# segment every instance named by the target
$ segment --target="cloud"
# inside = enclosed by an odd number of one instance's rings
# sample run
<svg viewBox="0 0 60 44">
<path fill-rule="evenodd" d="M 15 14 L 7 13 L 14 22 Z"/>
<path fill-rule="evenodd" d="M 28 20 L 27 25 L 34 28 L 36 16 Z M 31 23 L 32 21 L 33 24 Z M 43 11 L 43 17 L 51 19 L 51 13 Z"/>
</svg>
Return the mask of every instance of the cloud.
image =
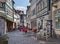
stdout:
<svg viewBox="0 0 60 44">
<path fill-rule="evenodd" d="M 18 6 L 14 8 L 17 10 L 23 10 L 26 15 L 26 11 L 28 9 L 24 6 Z"/>
</svg>

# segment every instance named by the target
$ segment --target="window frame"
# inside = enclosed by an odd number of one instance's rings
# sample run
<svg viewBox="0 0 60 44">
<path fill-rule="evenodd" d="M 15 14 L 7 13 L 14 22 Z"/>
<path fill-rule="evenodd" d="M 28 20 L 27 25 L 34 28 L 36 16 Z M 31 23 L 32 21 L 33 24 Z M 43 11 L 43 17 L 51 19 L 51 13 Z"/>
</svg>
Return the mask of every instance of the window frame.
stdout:
<svg viewBox="0 0 60 44">
<path fill-rule="evenodd" d="M 59 26 L 60 28 L 60 18 L 59 13 L 60 15 L 60 9 L 54 11 L 55 17 L 55 27 L 56 29 L 60 29 Z M 58 13 L 58 11 L 59 11 L 59 12 Z M 58 23 L 58 24 L 57 25 L 57 23 Z"/>
</svg>

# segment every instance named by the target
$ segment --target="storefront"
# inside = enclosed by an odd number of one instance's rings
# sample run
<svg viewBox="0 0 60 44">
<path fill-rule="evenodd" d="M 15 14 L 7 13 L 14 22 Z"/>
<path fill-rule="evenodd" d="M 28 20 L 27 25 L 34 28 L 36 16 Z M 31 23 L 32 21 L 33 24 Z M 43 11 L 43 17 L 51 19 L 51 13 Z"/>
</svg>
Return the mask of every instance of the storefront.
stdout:
<svg viewBox="0 0 60 44">
<path fill-rule="evenodd" d="M 54 10 L 55 18 L 55 27 L 56 29 L 60 29 L 60 9 L 59 9 L 55 11 Z"/>
<path fill-rule="evenodd" d="M 10 21 L 10 17 L 9 20 L 7 16 L 5 18 L 1 17 L 0 18 L 0 34 L 7 34 L 5 33 L 12 30 L 14 26 L 13 23 L 14 23 L 12 19 Z"/>
<path fill-rule="evenodd" d="M 12 22 L 8 20 L 6 20 L 7 24 L 7 27 L 8 31 L 7 29 L 8 32 L 13 30 L 13 22 Z"/>
<path fill-rule="evenodd" d="M 43 19 L 40 18 L 42 17 L 38 18 L 37 19 L 37 29 L 39 30 L 43 28 Z"/>
<path fill-rule="evenodd" d="M 13 17 L 8 17 L 8 15 L 6 19 L 7 27 L 7 31 L 9 32 L 13 30 L 14 26 L 14 24 Z"/>
<path fill-rule="evenodd" d="M 57 37 L 60 37 L 60 9 L 58 9 L 54 11 L 53 23 L 53 27 L 55 30 Z"/>
<path fill-rule="evenodd" d="M 39 31 L 40 29 L 39 33 L 40 32 L 42 37 L 47 37 L 47 34 L 51 35 L 50 34 L 50 26 L 48 21 L 49 19 L 49 15 L 47 13 L 47 15 L 37 18 L 37 27 Z"/>
<path fill-rule="evenodd" d="M 32 29 L 36 29 L 37 25 L 36 24 L 36 19 L 32 19 L 31 22 L 31 27 Z"/>
</svg>

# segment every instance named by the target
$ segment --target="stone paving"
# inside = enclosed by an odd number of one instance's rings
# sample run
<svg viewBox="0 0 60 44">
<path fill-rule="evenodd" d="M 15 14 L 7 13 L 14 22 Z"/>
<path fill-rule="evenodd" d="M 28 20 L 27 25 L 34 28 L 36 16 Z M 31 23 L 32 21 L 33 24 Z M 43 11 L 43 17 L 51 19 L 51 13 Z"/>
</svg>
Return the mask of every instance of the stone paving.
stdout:
<svg viewBox="0 0 60 44">
<path fill-rule="evenodd" d="M 32 34 L 32 36 L 28 35 L 32 33 L 27 34 L 24 33 L 17 30 L 18 31 L 10 32 L 8 34 L 9 37 L 8 44 L 60 44 L 56 42 L 47 42 L 42 40 L 38 40 L 34 39 L 33 34 Z"/>
</svg>

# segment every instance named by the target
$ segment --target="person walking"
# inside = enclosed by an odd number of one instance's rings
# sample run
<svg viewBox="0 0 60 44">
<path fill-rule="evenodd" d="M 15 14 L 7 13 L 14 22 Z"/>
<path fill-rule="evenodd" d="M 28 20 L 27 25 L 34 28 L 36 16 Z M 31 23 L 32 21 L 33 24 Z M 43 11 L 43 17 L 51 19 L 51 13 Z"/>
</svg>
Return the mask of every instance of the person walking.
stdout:
<svg viewBox="0 0 60 44">
<path fill-rule="evenodd" d="M 21 26 L 18 25 L 18 30 L 21 31 Z"/>
</svg>

